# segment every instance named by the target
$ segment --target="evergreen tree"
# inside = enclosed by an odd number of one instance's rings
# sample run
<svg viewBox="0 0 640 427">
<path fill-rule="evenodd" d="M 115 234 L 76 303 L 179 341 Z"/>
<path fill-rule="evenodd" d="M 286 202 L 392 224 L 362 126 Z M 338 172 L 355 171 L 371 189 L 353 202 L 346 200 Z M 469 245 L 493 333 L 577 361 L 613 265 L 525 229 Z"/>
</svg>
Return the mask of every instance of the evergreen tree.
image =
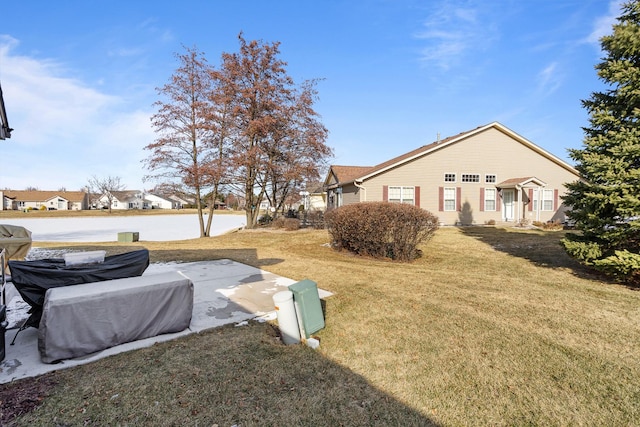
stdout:
<svg viewBox="0 0 640 427">
<path fill-rule="evenodd" d="M 567 185 L 569 191 L 563 200 L 572 209 L 568 214 L 582 234 L 569 235 L 562 241 L 568 253 L 586 264 L 626 281 L 640 283 L 640 38 L 640 0 L 626 2 L 622 7 L 622 14 L 613 27 L 613 34 L 602 37 L 601 45 L 607 56 L 595 67 L 599 77 L 608 87 L 606 91 L 592 93 L 590 99 L 581 102 L 590 114 L 590 126 L 584 129 L 585 136 L 582 149 L 569 150 L 571 158 L 576 161 L 576 167 L 583 179 Z"/>
</svg>

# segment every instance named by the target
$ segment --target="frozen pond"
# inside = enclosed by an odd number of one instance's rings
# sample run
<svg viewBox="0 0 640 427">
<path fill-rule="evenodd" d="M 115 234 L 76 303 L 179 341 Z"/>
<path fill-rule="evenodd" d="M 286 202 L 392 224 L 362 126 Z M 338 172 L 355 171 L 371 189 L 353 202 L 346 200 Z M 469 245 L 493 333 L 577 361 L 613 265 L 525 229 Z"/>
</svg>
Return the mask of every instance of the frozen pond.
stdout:
<svg viewBox="0 0 640 427">
<path fill-rule="evenodd" d="M 173 215 L 159 215 L 100 217 L 44 218 L 20 218 L 2 219 L 3 223 L 24 227 L 32 232 L 32 241 L 90 242 L 108 242 L 117 241 L 118 232 L 138 232 L 140 241 L 167 241 L 200 238 L 198 218 L 197 214 L 175 214 Z M 246 226 L 245 215 L 224 214 L 226 215 L 214 215 L 211 230 L 211 235 L 217 235 Z"/>
</svg>

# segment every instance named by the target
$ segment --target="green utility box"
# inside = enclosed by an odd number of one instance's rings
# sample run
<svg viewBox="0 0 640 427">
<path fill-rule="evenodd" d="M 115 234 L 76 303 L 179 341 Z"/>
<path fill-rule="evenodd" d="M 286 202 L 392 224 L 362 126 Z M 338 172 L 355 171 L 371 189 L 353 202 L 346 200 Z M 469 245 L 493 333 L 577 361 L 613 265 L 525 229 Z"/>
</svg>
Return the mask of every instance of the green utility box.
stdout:
<svg viewBox="0 0 640 427">
<path fill-rule="evenodd" d="M 139 233 L 137 232 L 119 232 L 118 235 L 118 242 L 138 242 L 139 240 Z"/>
<path fill-rule="evenodd" d="M 299 326 L 301 330 L 301 334 L 308 338 L 314 333 L 324 328 L 325 324 L 324 317 L 318 291 L 317 284 L 309 279 L 306 279 L 299 282 L 292 284 L 288 288 L 293 294 L 294 303 L 298 319 Z"/>
</svg>

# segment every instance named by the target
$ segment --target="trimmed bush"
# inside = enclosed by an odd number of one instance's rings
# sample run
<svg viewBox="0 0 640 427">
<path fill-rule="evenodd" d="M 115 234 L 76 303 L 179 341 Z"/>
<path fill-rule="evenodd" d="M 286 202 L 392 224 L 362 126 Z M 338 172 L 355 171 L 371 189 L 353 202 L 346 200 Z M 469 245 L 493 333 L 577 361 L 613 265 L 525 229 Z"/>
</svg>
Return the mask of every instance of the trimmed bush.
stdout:
<svg viewBox="0 0 640 427">
<path fill-rule="evenodd" d="M 432 237 L 438 227 L 438 218 L 431 213 L 413 205 L 384 202 L 366 202 L 344 206 L 328 212 L 325 216 L 325 221 L 328 231 L 332 238 L 332 246 L 338 250 L 347 250 L 356 254 L 381 258 L 387 257 L 399 261 L 410 261 L 419 256 L 418 245 Z"/>
<path fill-rule="evenodd" d="M 283 228 L 287 231 L 294 231 L 299 229 L 300 227 L 300 220 L 299 220 L 295 218 L 285 218 L 284 221 Z"/>
</svg>

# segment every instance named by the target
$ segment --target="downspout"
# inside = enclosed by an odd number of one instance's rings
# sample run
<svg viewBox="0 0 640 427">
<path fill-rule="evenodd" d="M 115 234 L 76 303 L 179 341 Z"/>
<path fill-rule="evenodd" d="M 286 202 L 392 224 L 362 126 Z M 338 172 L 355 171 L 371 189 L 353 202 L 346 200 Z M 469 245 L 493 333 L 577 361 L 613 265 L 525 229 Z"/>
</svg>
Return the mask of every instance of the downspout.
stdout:
<svg viewBox="0 0 640 427">
<path fill-rule="evenodd" d="M 521 211 L 522 205 L 524 198 L 522 194 L 522 187 L 519 185 L 517 183 L 515 187 L 517 191 L 515 196 L 518 197 L 519 195 L 519 199 L 517 201 L 517 217 L 516 224 L 521 223 L 522 219 Z"/>
<path fill-rule="evenodd" d="M 363 192 L 364 200 L 361 200 L 361 202 L 365 202 L 367 201 L 366 196 L 366 188 L 360 184 L 355 180 L 354 179 L 354 184 L 357 188 L 362 190 Z"/>
</svg>

